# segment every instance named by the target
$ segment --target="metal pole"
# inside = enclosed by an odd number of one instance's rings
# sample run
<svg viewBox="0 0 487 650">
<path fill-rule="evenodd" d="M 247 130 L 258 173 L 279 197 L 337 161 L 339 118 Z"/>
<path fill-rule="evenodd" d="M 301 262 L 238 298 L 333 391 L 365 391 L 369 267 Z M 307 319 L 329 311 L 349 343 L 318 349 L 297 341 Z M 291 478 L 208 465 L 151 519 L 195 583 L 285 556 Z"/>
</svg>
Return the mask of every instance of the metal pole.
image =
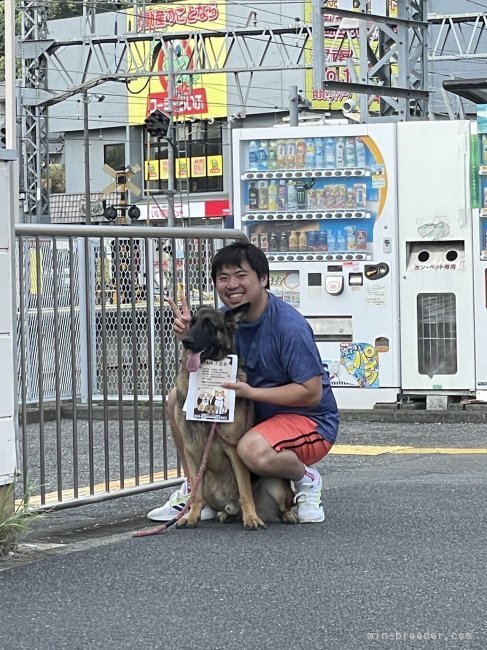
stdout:
<svg viewBox="0 0 487 650">
<path fill-rule="evenodd" d="M 84 137 L 84 157 L 85 167 L 84 171 L 85 183 L 85 214 L 86 224 L 91 224 L 91 198 L 90 175 L 89 137 L 89 128 L 88 109 L 89 99 L 87 91 L 84 91 L 82 95 L 83 109 Z"/>
<path fill-rule="evenodd" d="M 298 86 L 290 86 L 289 91 L 289 108 L 290 122 L 290 126 L 299 126 L 298 100 Z"/>
<path fill-rule="evenodd" d="M 16 91 L 15 58 L 15 0 L 6 0 L 5 5 L 5 106 L 6 128 L 6 148 L 14 150 L 17 148 L 16 117 Z"/>
<path fill-rule="evenodd" d="M 168 70 L 168 108 L 170 121 L 169 122 L 167 138 L 169 144 L 168 149 L 168 187 L 167 191 L 168 211 L 168 227 L 174 227 L 175 221 L 174 199 L 175 189 L 175 172 L 174 168 L 175 158 L 175 136 L 173 110 L 174 106 L 173 104 L 175 93 L 174 64 L 174 52 L 172 44 L 169 44 L 167 50 Z"/>
</svg>

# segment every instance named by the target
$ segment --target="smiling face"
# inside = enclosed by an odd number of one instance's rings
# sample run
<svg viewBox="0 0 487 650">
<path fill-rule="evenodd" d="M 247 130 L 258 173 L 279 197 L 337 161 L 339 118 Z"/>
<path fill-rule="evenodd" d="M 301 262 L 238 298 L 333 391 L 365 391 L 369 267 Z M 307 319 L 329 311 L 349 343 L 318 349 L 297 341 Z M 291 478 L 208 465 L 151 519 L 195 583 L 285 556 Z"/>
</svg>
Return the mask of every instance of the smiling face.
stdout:
<svg viewBox="0 0 487 650">
<path fill-rule="evenodd" d="M 256 271 L 251 268 L 250 264 L 243 259 L 239 266 L 223 265 L 216 275 L 215 282 L 217 293 L 224 304 L 228 307 L 232 309 L 246 303 L 250 303 L 251 307 L 246 316 L 245 320 L 250 322 L 256 320 L 262 313 L 267 305 L 268 297 L 266 289 L 268 279 L 266 274 L 259 279 Z"/>
</svg>

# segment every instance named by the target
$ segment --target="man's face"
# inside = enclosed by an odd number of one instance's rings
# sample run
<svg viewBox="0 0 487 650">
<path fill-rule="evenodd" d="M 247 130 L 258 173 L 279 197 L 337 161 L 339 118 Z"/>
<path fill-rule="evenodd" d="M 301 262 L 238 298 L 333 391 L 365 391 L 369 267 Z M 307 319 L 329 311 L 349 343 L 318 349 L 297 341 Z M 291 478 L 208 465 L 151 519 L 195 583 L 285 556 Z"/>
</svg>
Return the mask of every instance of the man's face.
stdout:
<svg viewBox="0 0 487 650">
<path fill-rule="evenodd" d="M 242 261 L 240 266 L 223 266 L 216 275 L 216 289 L 219 296 L 223 303 L 230 308 L 234 308 L 242 304 L 249 302 L 255 305 L 267 299 L 267 293 L 265 287 L 267 283 L 267 276 L 264 276 L 259 280 L 256 273 L 250 266 L 247 261 Z"/>
</svg>

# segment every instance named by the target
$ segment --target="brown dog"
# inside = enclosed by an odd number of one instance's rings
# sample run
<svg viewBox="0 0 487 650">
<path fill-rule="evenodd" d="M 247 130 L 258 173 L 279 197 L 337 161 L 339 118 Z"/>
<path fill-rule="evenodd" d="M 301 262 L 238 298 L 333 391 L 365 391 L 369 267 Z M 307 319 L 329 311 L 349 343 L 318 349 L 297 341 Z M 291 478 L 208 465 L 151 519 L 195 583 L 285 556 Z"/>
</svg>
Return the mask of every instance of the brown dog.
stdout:
<svg viewBox="0 0 487 650">
<path fill-rule="evenodd" d="M 279 518 L 286 523 L 298 523 L 297 515 L 293 508 L 293 494 L 289 481 L 281 479 L 258 479 L 252 484 L 250 473 L 237 454 L 236 445 L 241 436 L 251 427 L 253 420 L 253 410 L 250 401 L 236 398 L 234 422 L 218 423 L 222 436 L 217 432 L 211 445 L 201 486 L 194 495 L 191 510 L 176 523 L 177 527 L 195 527 L 198 523 L 204 501 L 218 512 L 218 519 L 222 522 L 243 518 L 244 529 L 255 530 L 265 527 L 263 519 L 270 521 Z M 232 310 L 222 311 L 207 307 L 201 307 L 192 318 L 189 334 L 183 340 L 184 351 L 181 368 L 176 381 L 177 394 L 176 421 L 181 434 L 192 485 L 194 485 L 212 423 L 207 421 L 196 421 L 186 420 L 183 405 L 187 396 L 189 381 L 189 371 L 195 371 L 203 361 L 209 359 L 218 361 L 235 352 L 235 332 L 251 305 L 246 304 Z M 272 497 L 274 514 L 263 512 L 270 502 L 268 496 Z M 245 381 L 244 371 L 239 367 L 238 378 Z"/>
</svg>

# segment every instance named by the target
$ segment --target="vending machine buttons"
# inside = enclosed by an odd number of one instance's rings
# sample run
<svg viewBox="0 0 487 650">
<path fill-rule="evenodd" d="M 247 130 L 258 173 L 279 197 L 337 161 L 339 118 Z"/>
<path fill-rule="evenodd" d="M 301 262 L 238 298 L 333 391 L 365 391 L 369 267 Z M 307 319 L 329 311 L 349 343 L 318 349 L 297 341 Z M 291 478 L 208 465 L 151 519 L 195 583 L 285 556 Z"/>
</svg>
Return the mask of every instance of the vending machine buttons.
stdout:
<svg viewBox="0 0 487 650">
<path fill-rule="evenodd" d="M 343 292 L 344 286 L 344 280 L 343 276 L 325 276 L 325 288 L 327 292 L 331 295 L 335 295 L 335 296 L 339 295 Z"/>
</svg>

